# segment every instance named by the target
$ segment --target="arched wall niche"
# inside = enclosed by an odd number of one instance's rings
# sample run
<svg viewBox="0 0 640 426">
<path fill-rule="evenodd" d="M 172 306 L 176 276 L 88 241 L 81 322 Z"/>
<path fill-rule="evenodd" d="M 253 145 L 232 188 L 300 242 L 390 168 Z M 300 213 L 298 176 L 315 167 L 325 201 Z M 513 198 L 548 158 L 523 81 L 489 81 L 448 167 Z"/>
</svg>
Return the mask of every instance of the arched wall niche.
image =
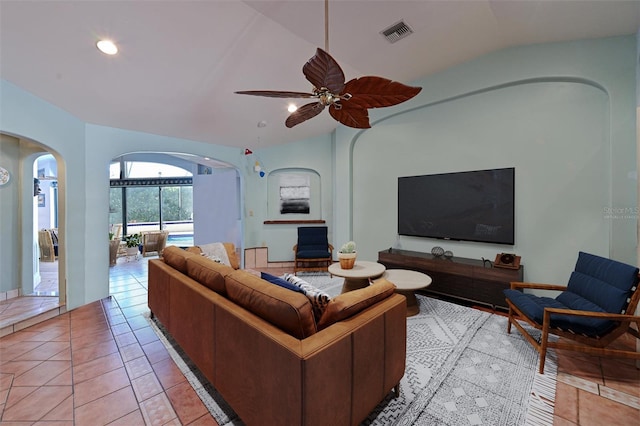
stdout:
<svg viewBox="0 0 640 426">
<path fill-rule="evenodd" d="M 349 141 L 349 235 L 370 250 L 365 255 L 375 258 L 377 250 L 394 246 L 428 253 L 433 246 L 440 245 L 462 257 L 491 258 L 498 252 L 515 252 L 528 260 L 525 273 L 546 278 L 548 282 L 561 282 L 566 265 L 575 263 L 575 255 L 580 249 L 611 256 L 614 250 L 611 239 L 620 223 L 604 217 L 602 206 L 615 205 L 617 196 L 614 171 L 615 151 L 611 128 L 612 104 L 610 91 L 599 83 L 583 78 L 552 77 L 516 80 L 428 103 L 373 121 L 373 128 L 353 134 Z M 504 167 L 516 167 L 516 242 L 514 246 L 503 246 L 396 236 L 397 177 Z M 380 203 L 375 191 L 386 194 L 386 203 Z M 384 231 L 370 234 L 369 229 L 380 229 Z M 581 148 L 576 151 L 576 140 Z M 383 168 L 385 174 L 376 174 Z M 375 209 L 376 215 L 368 214 Z"/>
<path fill-rule="evenodd" d="M 322 220 L 321 179 L 320 174 L 315 170 L 307 168 L 282 168 L 271 171 L 267 176 L 267 192 L 268 220 Z"/>
</svg>

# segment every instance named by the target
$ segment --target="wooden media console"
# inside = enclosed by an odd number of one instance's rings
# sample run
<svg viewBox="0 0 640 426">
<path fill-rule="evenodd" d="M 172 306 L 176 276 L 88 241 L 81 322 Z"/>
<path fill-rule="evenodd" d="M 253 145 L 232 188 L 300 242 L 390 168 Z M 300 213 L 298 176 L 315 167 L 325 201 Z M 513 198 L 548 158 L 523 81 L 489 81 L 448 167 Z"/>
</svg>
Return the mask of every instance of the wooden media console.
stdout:
<svg viewBox="0 0 640 426">
<path fill-rule="evenodd" d="M 439 257 L 426 253 L 395 249 L 387 249 L 378 253 L 378 262 L 382 264 L 388 269 L 406 269 L 422 272 L 432 277 L 432 284 L 422 291 L 491 306 L 493 308 L 500 308 L 507 309 L 503 290 L 510 287 L 510 281 L 523 281 L 523 265 L 518 270 L 491 267 L 489 262 L 485 263 L 481 260 L 456 257 L 449 258 Z"/>
</svg>

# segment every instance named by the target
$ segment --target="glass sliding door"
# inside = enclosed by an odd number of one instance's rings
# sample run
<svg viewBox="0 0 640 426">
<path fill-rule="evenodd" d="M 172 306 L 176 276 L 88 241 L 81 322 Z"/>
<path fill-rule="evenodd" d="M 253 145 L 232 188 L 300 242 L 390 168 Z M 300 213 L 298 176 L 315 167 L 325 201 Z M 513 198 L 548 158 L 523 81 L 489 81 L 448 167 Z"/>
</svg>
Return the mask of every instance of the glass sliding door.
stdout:
<svg viewBox="0 0 640 426">
<path fill-rule="evenodd" d="M 124 188 L 118 187 L 110 187 L 109 206 L 109 232 L 113 234 L 112 238 L 118 240 L 123 236 L 123 194 Z"/>
<path fill-rule="evenodd" d="M 164 229 L 170 232 L 170 243 L 175 243 L 178 245 L 193 245 L 193 186 L 188 186 L 170 186 L 162 187 L 161 192 L 161 216 Z"/>
<path fill-rule="evenodd" d="M 139 233 L 143 231 L 160 230 L 160 188 L 157 186 L 150 186 L 146 187 L 129 187 L 125 188 L 125 203 L 124 210 L 126 214 L 127 234 Z"/>
</svg>

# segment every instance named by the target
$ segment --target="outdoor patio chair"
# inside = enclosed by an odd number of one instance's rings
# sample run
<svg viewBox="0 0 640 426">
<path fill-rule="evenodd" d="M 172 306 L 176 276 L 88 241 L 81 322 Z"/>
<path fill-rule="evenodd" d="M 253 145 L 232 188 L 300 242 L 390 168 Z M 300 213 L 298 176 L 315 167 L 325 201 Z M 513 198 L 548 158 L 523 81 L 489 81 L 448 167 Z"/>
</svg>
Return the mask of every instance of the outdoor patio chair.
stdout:
<svg viewBox="0 0 640 426">
<path fill-rule="evenodd" d="M 55 262 L 56 256 L 56 251 L 51 234 L 49 230 L 44 229 L 39 231 L 38 232 L 38 242 L 40 253 L 40 261 L 45 262 Z"/>
<path fill-rule="evenodd" d="M 162 231 L 146 231 L 142 232 L 142 255 L 146 256 L 150 253 L 156 252 L 158 256 L 162 257 L 162 252 L 165 248 L 169 231 L 164 230 Z"/>
<path fill-rule="evenodd" d="M 586 253 L 580 251 L 575 268 L 571 275 L 567 286 L 512 282 L 511 289 L 504 290 L 509 309 L 508 326 L 507 330 L 509 334 L 513 323 L 526 339 L 540 353 L 539 372 L 543 374 L 547 348 L 555 348 L 582 352 L 605 357 L 619 357 L 633 359 L 640 359 L 640 352 L 620 349 L 607 348 L 613 341 L 627 332 L 640 339 L 639 331 L 631 327 L 632 323 L 640 328 L 640 316 L 634 315 L 640 296 L 638 288 L 638 268 L 613 260 Z M 522 293 L 521 289 L 538 289 L 562 291 L 556 298 L 542 297 L 527 293 Z M 528 333 L 519 321 L 525 322 L 541 332 L 539 339 Z M 550 339 L 550 335 L 558 336 L 558 339 Z"/>
<path fill-rule="evenodd" d="M 299 227 L 297 244 L 293 246 L 294 256 L 294 276 L 299 271 L 327 271 L 329 266 L 332 262 L 332 256 L 333 246 L 329 244 L 327 234 L 329 229 L 325 226 L 320 226 L 316 227 Z"/>
</svg>

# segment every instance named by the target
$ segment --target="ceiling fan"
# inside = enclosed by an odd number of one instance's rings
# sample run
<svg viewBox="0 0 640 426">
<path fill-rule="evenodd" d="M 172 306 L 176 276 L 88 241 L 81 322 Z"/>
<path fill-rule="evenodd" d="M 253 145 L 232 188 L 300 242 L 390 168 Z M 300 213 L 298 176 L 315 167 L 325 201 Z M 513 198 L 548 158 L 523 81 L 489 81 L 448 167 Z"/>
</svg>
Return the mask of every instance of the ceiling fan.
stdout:
<svg viewBox="0 0 640 426">
<path fill-rule="evenodd" d="M 315 101 L 304 105 L 288 116 L 284 124 L 290 128 L 314 117 L 328 107 L 330 115 L 336 120 L 347 126 L 355 128 L 370 128 L 368 109 L 392 106 L 406 101 L 414 97 L 421 91 L 421 87 L 413 87 L 381 77 L 373 76 L 366 76 L 353 79 L 345 83 L 345 75 L 337 62 L 328 52 L 328 0 L 325 0 L 325 50 L 318 48 L 315 54 L 303 67 L 303 73 L 306 79 L 313 84 L 312 93 L 288 91 L 235 91 L 239 94 L 279 98 L 315 98 Z"/>
</svg>

